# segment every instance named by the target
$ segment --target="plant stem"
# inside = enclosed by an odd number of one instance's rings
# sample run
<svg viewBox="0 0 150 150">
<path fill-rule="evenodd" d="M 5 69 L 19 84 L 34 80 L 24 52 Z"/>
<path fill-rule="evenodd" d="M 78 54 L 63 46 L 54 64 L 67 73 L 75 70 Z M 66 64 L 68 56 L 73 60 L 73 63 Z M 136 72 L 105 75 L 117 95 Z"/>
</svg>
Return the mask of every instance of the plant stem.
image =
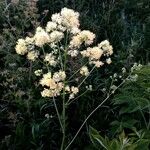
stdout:
<svg viewBox="0 0 150 150">
<path fill-rule="evenodd" d="M 63 134 L 61 146 L 61 150 L 63 150 L 65 141 L 65 125 L 66 127 L 65 120 L 66 120 L 65 115 L 65 93 L 63 91 L 63 108 L 62 113 L 63 127 L 63 131 L 62 132 Z"/>
<path fill-rule="evenodd" d="M 58 109 L 54 98 L 53 96 L 53 101 L 57 115 L 59 121 L 62 131 L 64 130 L 63 127 L 62 122 L 60 118 L 60 113 L 59 115 Z"/>
<path fill-rule="evenodd" d="M 84 121 L 80 127 L 71 141 L 65 149 L 65 150 L 69 150 L 68 149 L 70 146 L 74 141 L 83 127 L 88 120 L 101 106 L 109 99 L 111 95 L 113 95 L 116 90 L 121 86 L 124 84 L 125 80 L 123 80 L 121 84 L 112 92 L 98 105 L 87 117 Z"/>
<path fill-rule="evenodd" d="M 66 82 L 64 79 L 63 84 L 64 82 L 63 95 L 63 104 L 62 115 L 63 129 L 62 133 L 63 133 L 62 141 L 61 146 L 61 150 L 65 149 L 64 148 L 65 142 L 66 128 L 66 112 L 65 97 L 65 86 Z M 64 62 L 63 66 L 65 67 L 63 67 L 64 71 L 66 71 L 66 67 L 67 55 L 67 43 L 68 33 L 67 31 L 65 44 L 64 55 Z"/>
</svg>

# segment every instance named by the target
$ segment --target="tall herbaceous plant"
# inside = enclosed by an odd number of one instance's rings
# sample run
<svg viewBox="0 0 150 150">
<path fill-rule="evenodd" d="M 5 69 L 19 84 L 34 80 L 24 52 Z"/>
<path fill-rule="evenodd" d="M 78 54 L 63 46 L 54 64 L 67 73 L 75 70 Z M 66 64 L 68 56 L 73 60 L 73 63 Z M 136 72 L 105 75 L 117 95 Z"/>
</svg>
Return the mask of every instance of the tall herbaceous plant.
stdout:
<svg viewBox="0 0 150 150">
<path fill-rule="evenodd" d="M 17 44 L 15 48 L 17 53 L 20 55 L 25 55 L 27 59 L 33 62 L 40 61 L 42 67 L 34 71 L 35 75 L 39 77 L 39 85 L 42 89 L 41 94 L 42 97 L 46 97 L 53 101 L 58 117 L 63 135 L 62 140 L 61 149 L 64 149 L 65 142 L 66 118 L 66 110 L 69 105 L 73 101 L 82 94 L 81 89 L 90 90 L 92 89 L 92 85 L 88 85 L 88 86 L 84 84 L 88 77 L 92 72 L 96 68 L 100 69 L 105 63 L 110 64 L 112 59 L 110 57 L 113 53 L 113 49 L 108 40 L 103 41 L 96 46 L 92 46 L 95 39 L 95 34 L 87 30 L 80 30 L 79 25 L 80 27 L 79 18 L 79 13 L 67 8 L 63 8 L 60 13 L 53 14 L 51 17 L 51 21 L 47 22 L 46 28 L 37 27 L 35 33 L 33 37 L 27 37 L 24 39 L 18 39 Z M 58 97 L 62 99 L 62 113 L 59 113 L 56 103 Z"/>
</svg>

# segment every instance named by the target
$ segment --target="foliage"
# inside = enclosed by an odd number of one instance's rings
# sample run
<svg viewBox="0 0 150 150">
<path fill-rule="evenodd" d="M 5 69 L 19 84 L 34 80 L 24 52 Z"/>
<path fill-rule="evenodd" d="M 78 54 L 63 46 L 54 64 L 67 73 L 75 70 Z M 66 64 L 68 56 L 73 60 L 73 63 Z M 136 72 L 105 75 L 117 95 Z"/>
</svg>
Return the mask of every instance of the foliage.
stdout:
<svg viewBox="0 0 150 150">
<path fill-rule="evenodd" d="M 137 80 L 135 81 L 130 80 L 125 83 L 120 89 L 118 93 L 114 96 L 113 100 L 114 112 L 116 112 L 115 117 L 116 115 L 115 121 L 111 122 L 113 133 L 119 132 L 125 128 L 130 128 L 130 130 L 133 126 L 140 129 L 141 128 L 146 128 L 148 131 L 150 127 L 149 121 L 150 122 L 149 118 L 150 104 L 150 90 L 149 92 L 150 84 L 150 68 L 149 66 L 145 66 L 140 70 L 135 71 L 135 73 L 137 76 Z"/>
<path fill-rule="evenodd" d="M 101 41 L 107 38 L 114 47 L 113 64 L 100 70 L 95 70 L 92 76 L 90 76 L 90 83 L 93 83 L 93 91 L 87 93 L 81 98 L 71 105 L 67 111 L 68 115 L 67 119 L 68 133 L 68 141 L 73 137 L 85 118 L 98 104 L 102 102 L 108 91 L 111 83 L 110 77 L 115 73 L 120 74 L 121 67 L 125 67 L 128 71 L 134 62 L 145 64 L 150 63 L 150 49 L 149 45 L 150 41 L 150 15 L 149 10 L 150 4 L 150 0 L 122 0 L 118 1 L 110 0 L 38 0 L 36 6 L 36 0 L 0 0 L 0 56 L 0 100 L 0 149 L 27 149 L 51 149 L 57 150 L 60 143 L 61 134 L 56 117 L 56 113 L 51 101 L 44 100 L 41 98 L 36 79 L 32 72 L 33 68 L 37 68 L 38 64 L 34 65 L 16 54 L 14 47 L 18 38 L 32 35 L 33 29 L 40 25 L 44 26 L 52 14 L 59 11 L 64 7 L 72 8 L 80 13 L 81 29 L 89 29 L 98 35 L 96 41 Z M 138 132 L 148 133 L 147 127 L 149 123 L 149 112 L 148 108 L 149 102 L 149 92 L 145 89 L 148 89 L 149 73 L 148 65 L 144 70 L 138 72 L 140 80 L 136 82 L 128 82 L 122 87 L 118 93 L 113 95 L 88 121 L 86 125 L 82 130 L 70 149 L 81 149 L 90 150 L 95 149 L 91 144 L 88 137 L 87 130 L 88 123 L 101 131 L 102 137 L 108 136 L 108 142 L 115 140 L 119 142 L 118 135 L 124 130 L 128 138 L 134 126 Z M 133 143 L 137 141 L 137 136 L 133 135 L 136 139 Z M 115 81 L 118 85 L 121 80 Z M 146 139 L 150 139 L 147 135 Z M 123 93 L 125 89 L 126 94 Z"/>
<path fill-rule="evenodd" d="M 131 134 L 130 133 L 127 137 L 123 131 L 117 138 L 110 140 L 106 135 L 105 138 L 101 136 L 99 132 L 95 129 L 91 127 L 90 126 L 89 132 L 90 138 L 95 148 L 101 150 L 101 149 L 112 150 L 139 150 L 143 149 L 144 150 L 148 150 L 149 148 L 150 140 L 146 137 L 145 136 L 145 132 L 143 131 L 136 132 L 138 131 L 136 131 Z"/>
</svg>

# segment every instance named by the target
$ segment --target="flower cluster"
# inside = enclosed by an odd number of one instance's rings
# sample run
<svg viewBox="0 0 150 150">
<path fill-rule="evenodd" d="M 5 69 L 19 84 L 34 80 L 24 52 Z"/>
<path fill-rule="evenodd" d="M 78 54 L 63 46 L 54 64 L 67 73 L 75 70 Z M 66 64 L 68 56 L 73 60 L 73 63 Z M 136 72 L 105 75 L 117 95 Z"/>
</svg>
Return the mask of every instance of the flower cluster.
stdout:
<svg viewBox="0 0 150 150">
<path fill-rule="evenodd" d="M 52 76 L 51 72 L 47 72 L 49 73 L 43 75 L 43 77 L 40 81 L 40 84 L 44 87 L 46 87 L 41 93 L 42 96 L 45 97 L 51 97 L 60 95 L 60 91 L 62 90 L 64 86 L 62 81 L 66 78 L 66 76 L 65 72 L 61 71 L 57 72 L 54 72 L 56 73 Z"/>
<path fill-rule="evenodd" d="M 80 70 L 80 74 L 85 76 L 89 75 L 89 71 L 87 67 L 88 66 L 83 66 Z"/>
<path fill-rule="evenodd" d="M 70 48 L 79 48 L 83 42 L 84 43 L 87 45 L 88 45 L 92 44 L 95 37 L 95 34 L 87 30 L 82 30 L 84 31 L 80 31 L 77 35 L 73 36 L 70 42 Z"/>
<path fill-rule="evenodd" d="M 95 34 L 87 30 L 82 30 L 78 27 L 80 26 L 79 19 L 79 13 L 67 8 L 63 8 L 60 13 L 56 13 L 52 15 L 51 20 L 47 22 L 47 24 L 45 28 L 40 27 L 40 26 L 36 28 L 35 34 L 31 37 L 27 37 L 24 39 L 19 39 L 15 48 L 17 53 L 21 55 L 26 55 L 28 59 L 32 61 L 39 60 L 45 65 L 47 70 L 46 71 L 44 66 L 43 69 L 39 69 L 34 72 L 36 76 L 40 78 L 41 75 L 43 75 L 39 82 L 39 84 L 43 87 L 43 91 L 40 93 L 44 97 L 53 97 L 58 96 L 62 94 L 69 94 L 68 98 L 72 100 L 79 91 L 79 88 L 83 82 L 79 79 L 87 78 L 92 71 L 91 66 L 97 67 L 101 67 L 105 62 L 110 65 L 111 61 L 110 57 L 113 53 L 113 49 L 108 40 L 103 41 L 96 46 L 92 47 L 91 46 L 93 43 L 95 38 Z M 83 77 L 82 78 L 77 78 L 78 82 L 73 75 L 77 74 Z M 76 67 L 70 62 L 77 63 Z M 81 50 L 83 46 L 85 50 Z M 79 84 L 80 86 L 73 86 Z M 105 59 L 100 59 L 103 57 Z M 70 70 L 69 72 L 66 70 Z M 78 70 L 71 70 L 76 69 Z"/>
<path fill-rule="evenodd" d="M 16 52 L 21 55 L 25 55 L 27 53 L 27 49 L 26 42 L 24 39 L 19 39 L 16 46 Z"/>
<path fill-rule="evenodd" d="M 89 63 L 91 64 L 95 64 L 96 67 L 99 67 L 103 65 L 104 64 L 100 59 L 102 56 L 103 55 L 109 58 L 106 59 L 106 63 L 109 64 L 111 63 L 111 58 L 109 56 L 113 54 L 113 49 L 109 42 L 110 41 L 104 40 L 106 41 L 103 41 L 97 46 L 90 48 L 92 47 L 89 47 L 85 50 L 81 51 L 81 55 L 84 57 L 90 58 L 89 59 Z"/>
</svg>

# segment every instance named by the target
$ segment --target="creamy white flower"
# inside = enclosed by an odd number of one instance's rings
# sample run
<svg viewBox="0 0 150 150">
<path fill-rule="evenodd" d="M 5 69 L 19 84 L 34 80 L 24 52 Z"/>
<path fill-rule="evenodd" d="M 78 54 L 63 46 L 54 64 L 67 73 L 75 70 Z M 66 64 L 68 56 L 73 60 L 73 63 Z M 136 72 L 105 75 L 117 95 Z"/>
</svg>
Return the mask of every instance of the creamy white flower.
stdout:
<svg viewBox="0 0 150 150">
<path fill-rule="evenodd" d="M 61 70 L 58 72 L 60 77 L 62 81 L 66 78 L 66 74 L 65 71 L 61 71 Z"/>
<path fill-rule="evenodd" d="M 126 73 L 126 68 L 124 67 L 123 66 L 122 71 L 123 74 Z"/>
<path fill-rule="evenodd" d="M 87 67 L 88 66 L 83 66 L 80 70 L 80 74 L 86 76 L 90 75 L 89 74 L 89 71 Z"/>
<path fill-rule="evenodd" d="M 91 60 L 96 60 L 100 59 L 101 55 L 102 57 L 103 51 L 97 47 L 92 47 L 94 48 L 88 48 L 87 51 L 90 55 L 89 56 Z"/>
<path fill-rule="evenodd" d="M 47 79 L 51 79 L 52 75 L 51 72 L 47 72 L 49 73 L 43 74 L 43 77 L 41 81 L 40 80 L 40 84 L 43 86 L 46 85 L 46 81 Z"/>
<path fill-rule="evenodd" d="M 66 8 L 63 8 L 60 13 L 62 17 L 62 22 L 63 26 L 68 27 L 66 28 L 70 29 L 74 27 L 78 27 L 79 25 L 79 18 L 78 20 L 79 16 L 79 13 L 78 12 L 74 12 L 74 10 Z"/>
<path fill-rule="evenodd" d="M 27 45 L 30 44 L 34 44 L 34 38 L 27 37 L 26 36 L 25 41 L 27 44 Z"/>
<path fill-rule="evenodd" d="M 86 45 L 88 45 L 92 44 L 94 39 L 95 39 L 95 34 L 87 30 L 84 30 L 80 32 L 80 36 L 83 41 L 84 41 Z"/>
<path fill-rule="evenodd" d="M 104 51 L 104 54 L 108 56 L 113 54 L 113 47 L 111 46 L 109 41 L 107 40 L 102 41 L 99 45 L 98 43 L 98 47 Z"/>
<path fill-rule="evenodd" d="M 71 30 L 71 32 L 74 36 L 75 35 L 81 32 L 81 30 L 79 28 L 75 27 L 74 26 Z"/>
<path fill-rule="evenodd" d="M 90 60 L 96 60 L 100 59 L 103 53 L 103 51 L 98 47 L 89 48 L 91 47 L 87 48 L 88 49 L 81 52 L 81 53 L 83 57 L 89 57 Z"/>
<path fill-rule="evenodd" d="M 70 50 L 67 52 L 69 56 L 70 55 L 72 57 L 76 57 L 78 54 L 79 53 L 78 50 Z"/>
<path fill-rule="evenodd" d="M 50 33 L 50 42 L 55 42 L 53 43 L 60 41 L 64 36 L 63 32 L 58 31 L 54 31 Z"/>
<path fill-rule="evenodd" d="M 69 96 L 69 100 L 73 99 L 75 96 L 75 94 L 71 93 Z"/>
<path fill-rule="evenodd" d="M 35 34 L 34 38 L 35 42 L 35 45 L 41 47 L 45 44 L 50 42 L 50 40 L 49 36 L 47 32 L 45 32 L 45 30 L 40 27 L 38 27 Z"/>
<path fill-rule="evenodd" d="M 15 48 L 17 53 L 21 55 L 25 55 L 27 52 L 27 48 L 26 43 L 24 39 L 19 39 L 17 42 L 17 44 Z"/>
<path fill-rule="evenodd" d="M 56 30 L 57 26 L 58 25 L 54 22 L 50 21 L 47 23 L 46 30 L 48 32 L 50 32 Z"/>
<path fill-rule="evenodd" d="M 53 80 L 56 82 L 57 82 L 61 81 L 60 74 L 59 76 L 58 72 L 55 72 L 53 76 Z"/>
<path fill-rule="evenodd" d="M 92 91 L 92 85 L 88 85 L 90 86 L 86 86 L 86 89 L 90 91 Z"/>
<path fill-rule="evenodd" d="M 101 61 L 91 61 L 90 64 L 93 64 L 98 68 L 104 65 L 105 64 Z"/>
<path fill-rule="evenodd" d="M 62 18 L 60 14 L 61 13 L 56 13 L 54 14 L 53 14 L 51 18 L 53 22 L 55 22 L 59 24 L 63 23 L 62 22 Z"/>
<path fill-rule="evenodd" d="M 95 34 L 87 30 L 84 30 L 78 33 L 78 34 L 73 36 L 70 42 L 70 46 L 71 48 L 74 47 L 80 47 L 82 43 L 86 43 L 84 44 L 88 45 L 92 44 L 95 37 Z"/>
<path fill-rule="evenodd" d="M 110 44 L 111 43 L 107 40 L 105 40 L 103 41 L 97 46 L 104 49 L 108 47 Z"/>
<path fill-rule="evenodd" d="M 109 64 L 113 63 L 112 62 L 111 58 L 107 58 L 109 59 L 106 59 L 106 63 Z"/>
<path fill-rule="evenodd" d="M 73 35 L 71 42 L 70 40 L 70 44 L 69 47 L 72 48 L 76 47 L 79 48 L 82 43 L 81 37 L 78 35 L 74 36 Z"/>
<path fill-rule="evenodd" d="M 60 70 L 59 72 L 55 72 L 53 76 L 53 80 L 56 82 L 63 81 L 66 77 L 66 76 L 65 72 Z"/>
<path fill-rule="evenodd" d="M 41 76 L 42 72 L 42 69 L 37 69 L 39 70 L 35 70 L 34 73 L 36 76 Z"/>
<path fill-rule="evenodd" d="M 70 87 L 67 85 L 65 88 L 66 93 L 67 92 L 70 92 Z"/>
<path fill-rule="evenodd" d="M 63 32 L 67 30 L 67 28 L 61 25 L 59 25 L 58 24 L 57 29 Z"/>
<path fill-rule="evenodd" d="M 34 61 L 38 58 L 39 52 L 38 51 L 29 51 L 27 55 L 27 59 L 32 60 L 30 61 Z"/>
<path fill-rule="evenodd" d="M 84 76 L 88 76 L 90 72 L 89 71 L 88 66 L 80 66 L 80 63 L 74 67 L 68 68 L 72 61 L 76 63 L 79 59 L 89 65 L 91 64 L 95 67 L 100 67 L 104 64 L 101 60 L 102 55 L 107 57 L 106 61 L 109 65 L 111 62 L 110 56 L 113 52 L 113 48 L 107 40 L 101 42 L 98 46 L 85 48 L 82 52 L 82 48 L 92 44 L 95 38 L 95 34 L 87 30 L 79 30 L 79 13 L 67 8 L 63 8 L 60 13 L 52 14 L 51 21 L 47 22 L 46 28 L 37 27 L 35 34 L 32 38 L 28 37 L 24 39 L 19 39 L 16 45 L 16 52 L 21 55 L 27 54 L 27 58 L 33 61 L 38 58 L 39 52 L 34 50 L 38 45 L 39 49 L 44 48 L 45 52 L 44 53 L 44 59 L 42 55 L 40 58 L 43 59 L 43 63 L 48 67 L 47 69 L 52 71 L 53 73 L 49 72 L 43 75 L 38 83 L 43 87 L 43 91 L 41 93 L 42 97 L 52 97 L 59 96 L 62 94 L 69 94 L 69 99 L 73 99 L 79 91 L 79 87 L 72 86 L 71 83 L 78 83 L 81 79 L 77 76 L 68 81 L 70 75 L 68 70 L 70 69 L 76 72 L 76 68 L 78 70 L 77 72 Z M 40 76 L 42 74 L 42 70 L 39 69 L 34 72 L 36 76 Z M 85 87 L 89 90 L 92 90 L 92 85 Z M 67 64 L 65 70 L 63 64 L 65 60 Z M 132 69 L 135 70 L 138 65 L 134 65 Z M 65 43 L 64 37 L 68 39 Z M 46 67 L 44 65 L 44 72 Z M 70 33 L 67 35 L 66 33 Z M 43 45 L 48 44 L 45 46 Z M 75 57 L 77 58 L 70 58 Z"/>
<path fill-rule="evenodd" d="M 71 91 L 73 94 L 77 94 L 79 91 L 78 87 L 71 86 L 73 87 L 71 87 Z"/>
<path fill-rule="evenodd" d="M 52 93 L 50 89 L 48 89 L 44 88 L 44 89 L 41 93 L 42 97 L 52 97 Z"/>
<path fill-rule="evenodd" d="M 48 53 L 50 54 L 46 54 L 44 60 L 46 62 L 48 62 L 48 64 L 55 67 L 57 63 L 56 58 L 52 53 Z"/>
</svg>

